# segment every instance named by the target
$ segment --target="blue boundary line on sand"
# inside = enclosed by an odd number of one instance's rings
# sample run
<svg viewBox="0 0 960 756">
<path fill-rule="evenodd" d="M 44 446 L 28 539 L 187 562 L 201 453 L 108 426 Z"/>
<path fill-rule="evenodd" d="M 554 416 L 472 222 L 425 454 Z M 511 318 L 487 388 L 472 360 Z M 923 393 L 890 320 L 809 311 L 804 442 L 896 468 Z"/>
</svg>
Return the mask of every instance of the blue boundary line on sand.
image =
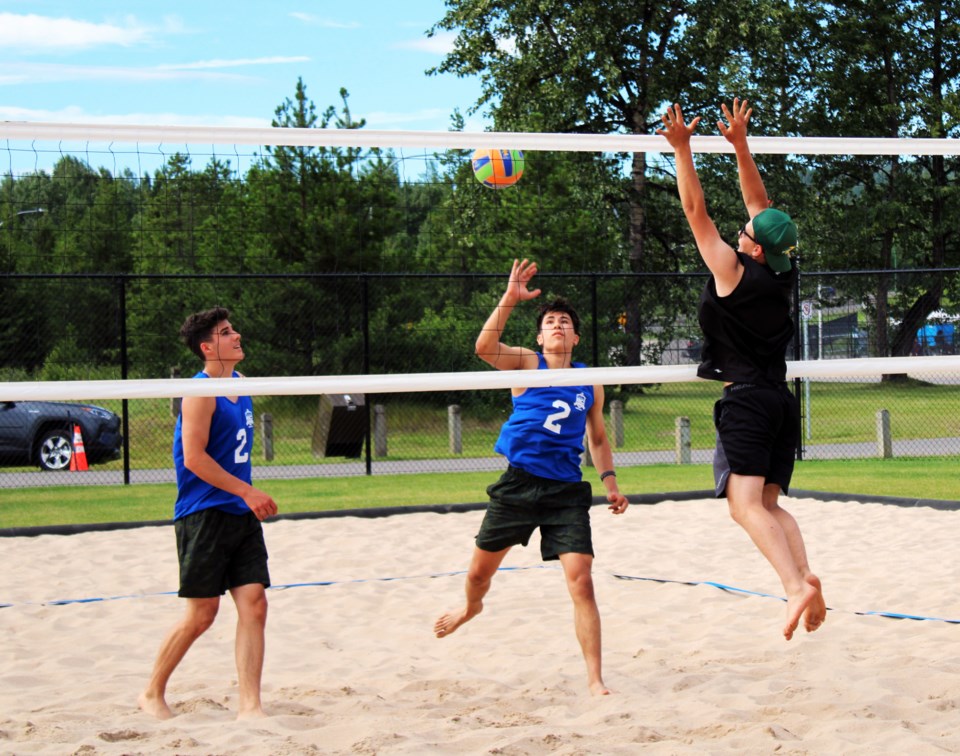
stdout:
<svg viewBox="0 0 960 756">
<path fill-rule="evenodd" d="M 443 578 L 466 574 L 466 569 L 448 572 L 416 575 L 334 580 L 310 581 L 271 586 L 268 590 L 277 591 L 309 587 L 323 587 L 373 582 L 390 582 L 408 580 Z M 629 581 L 641 581 L 690 586 L 710 586 L 725 592 L 764 598 L 770 598 L 785 602 L 784 597 L 737 587 L 713 581 L 690 581 L 609 573 L 613 578 Z M 0 608 L 19 606 L 61 606 L 73 604 L 88 604 L 109 601 L 167 596 L 177 596 L 176 590 L 138 595 L 134 594 L 105 597 L 90 597 L 78 599 L 61 599 L 38 602 L 23 602 L 19 604 L 2 603 Z M 858 616 L 878 616 L 887 618 L 942 622 L 960 625 L 960 619 L 951 619 L 888 611 L 861 611 L 839 610 L 829 606 L 827 611 L 847 611 Z M 499 567 L 497 572 L 517 572 L 546 569 L 551 570 L 560 570 L 556 565 L 531 565 L 533 566 Z"/>
<path fill-rule="evenodd" d="M 444 505 L 423 505 L 291 513 L 274 517 L 270 521 L 283 520 L 318 519 L 340 517 L 383 517 L 411 513 L 457 513 L 485 509 L 487 503 L 469 503 Z M 906 507 L 923 506 L 941 510 L 960 510 L 960 501 L 850 494 L 793 489 L 790 496 L 826 501 L 877 503 Z M 0 529 L 0 537 L 33 537 L 41 535 L 69 535 L 87 532 L 102 532 L 152 526 L 172 526 L 172 520 L 29 527 Z M 665 501 L 684 501 L 715 498 L 712 490 L 682 492 L 635 494 L 627 497 L 631 504 L 655 504 Z M 342 581 L 318 581 L 270 587 L 272 591 L 301 587 L 318 587 L 336 584 L 446 577 L 465 573 L 465 571 L 450 572 L 415 576 L 364 578 Z M 708 585 L 727 592 L 786 600 L 781 597 L 726 585 L 711 581 L 686 581 L 647 577 L 629 576 L 611 573 L 615 578 L 687 585 Z M 162 596 L 176 595 L 176 591 L 149 594 L 55 600 L 40 602 L 25 602 L 20 604 L 0 603 L 0 608 L 29 605 L 52 606 Z M 862 616 L 879 616 L 887 618 L 943 622 L 960 625 L 960 619 L 950 619 L 886 611 L 854 611 L 850 613 Z M 546 565 L 532 567 L 501 567 L 498 571 L 514 571 L 540 568 L 557 569 Z M 606 504 L 605 497 L 594 497 L 594 506 Z"/>
<path fill-rule="evenodd" d="M 626 575 L 611 573 L 615 578 L 630 581 L 644 581 L 668 584 L 678 584 L 692 586 L 702 585 L 717 588 L 726 592 L 775 599 L 785 603 L 786 597 L 744 589 L 712 581 L 686 581 L 670 579 Z M 905 619 L 923 621 L 934 621 L 960 625 L 960 619 L 952 619 L 888 611 L 875 611 L 841 610 L 834 607 L 828 607 L 828 611 L 842 611 L 861 616 L 879 616 L 894 619 Z"/>
</svg>

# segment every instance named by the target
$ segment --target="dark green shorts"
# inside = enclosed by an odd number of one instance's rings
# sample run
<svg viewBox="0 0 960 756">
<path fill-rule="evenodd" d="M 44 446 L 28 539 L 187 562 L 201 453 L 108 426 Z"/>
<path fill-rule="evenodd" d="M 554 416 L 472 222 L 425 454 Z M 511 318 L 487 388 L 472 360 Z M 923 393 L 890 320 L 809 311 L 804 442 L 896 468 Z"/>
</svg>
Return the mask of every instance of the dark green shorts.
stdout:
<svg viewBox="0 0 960 756">
<path fill-rule="evenodd" d="M 493 552 L 518 544 L 526 546 L 533 531 L 539 527 L 541 538 L 541 555 L 545 561 L 558 559 L 560 554 L 569 553 L 593 554 L 590 518 L 589 512 L 592 501 L 592 489 L 590 483 L 583 481 L 573 483 L 542 478 L 509 466 L 499 480 L 486 489 L 491 500 L 476 539 L 477 548 Z"/>
<path fill-rule="evenodd" d="M 223 595 L 229 589 L 243 585 L 259 583 L 269 588 L 270 581 L 267 563 L 268 557 L 261 523 L 252 512 L 245 515 L 232 515 L 211 507 L 175 520 L 175 530 L 180 568 L 180 587 L 178 595 L 185 598 L 210 598 Z"/>
</svg>

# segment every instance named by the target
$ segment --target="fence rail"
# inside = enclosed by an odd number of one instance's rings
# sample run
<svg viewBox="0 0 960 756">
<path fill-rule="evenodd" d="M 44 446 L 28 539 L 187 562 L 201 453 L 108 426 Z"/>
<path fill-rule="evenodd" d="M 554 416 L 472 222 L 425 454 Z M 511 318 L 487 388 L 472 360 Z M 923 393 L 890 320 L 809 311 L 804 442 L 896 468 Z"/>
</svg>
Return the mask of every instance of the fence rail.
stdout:
<svg viewBox="0 0 960 756">
<path fill-rule="evenodd" d="M 5 275 L 0 280 L 0 379 L 7 384 L 30 380 L 157 379 L 193 374 L 197 361 L 176 342 L 176 332 L 185 314 L 220 302 L 229 307 L 245 338 L 247 375 L 327 376 L 465 372 L 481 368 L 472 353 L 474 337 L 502 289 L 502 274 L 349 274 L 300 276 L 236 274 L 222 276 L 103 274 Z M 255 402 L 259 417 L 270 416 L 269 433 L 258 427 L 257 477 L 369 475 L 384 473 L 496 469 L 502 465 L 491 449 L 511 403 L 505 391 L 447 390 L 433 394 L 368 392 L 356 410 L 362 436 L 334 454 L 317 446 L 322 410 L 317 396 L 263 396 Z M 805 419 L 800 455 L 808 459 L 872 456 L 885 449 L 892 455 L 950 455 L 958 453 L 960 375 L 953 369 L 917 380 L 795 380 Z M 566 296 L 580 309 L 583 325 L 578 358 L 598 367 L 635 365 L 693 368 L 700 356 L 695 307 L 705 274 L 542 274 L 540 284 L 547 293 Z M 930 271 L 844 271 L 802 274 L 795 293 L 795 338 L 788 354 L 798 361 L 886 357 L 900 326 L 892 317 L 882 321 L 870 292 L 878 290 L 881 275 L 905 285 Z M 609 387 L 611 436 L 619 465 L 706 460 L 713 446 L 712 409 L 717 387 L 701 382 Z M 96 464 L 87 473 L 39 472 L 34 464 L 0 467 L 0 488 L 79 481 L 108 485 L 172 480 L 169 452 L 177 406 L 167 398 L 127 398 L 98 402 L 122 418 L 123 450 L 119 460 Z M 957 315 L 938 310 L 917 329 L 909 354 L 956 354 Z M 518 310 L 505 337 L 512 343 L 533 344 L 532 308 L 526 315 Z M 886 411 L 887 442 L 877 441 L 877 412 Z M 335 440 L 344 430 L 336 416 L 325 433 Z M 956 290 L 960 270 L 939 270 Z"/>
</svg>

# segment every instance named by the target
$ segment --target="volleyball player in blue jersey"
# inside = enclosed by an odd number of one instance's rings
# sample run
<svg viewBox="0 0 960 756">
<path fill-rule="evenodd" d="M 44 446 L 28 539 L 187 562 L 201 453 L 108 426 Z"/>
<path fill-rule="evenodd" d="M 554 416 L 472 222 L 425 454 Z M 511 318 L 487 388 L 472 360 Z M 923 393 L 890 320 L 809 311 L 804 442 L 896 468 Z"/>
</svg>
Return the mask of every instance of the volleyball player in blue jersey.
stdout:
<svg viewBox="0 0 960 756">
<path fill-rule="evenodd" d="M 780 491 L 787 492 L 792 475 L 800 427 L 799 404 L 787 388 L 785 352 L 793 333 L 789 304 L 796 271 L 789 254 L 797 243 L 797 227 L 786 213 L 771 207 L 766 190 L 747 143 L 747 127 L 752 111 L 747 102 L 735 98 L 730 109 L 723 103 L 719 130 L 735 149 L 742 198 L 750 219 L 739 231 L 737 250 L 724 241 L 707 211 L 704 195 L 693 161 L 690 139 L 700 117 L 686 124 L 679 104 L 667 109 L 659 132 L 675 150 L 678 192 L 699 252 L 711 273 L 700 299 L 699 320 L 705 335 L 699 377 L 724 382 L 723 395 L 714 408 L 717 442 L 714 466 L 717 497 L 726 496 L 732 518 L 741 525 L 780 577 L 787 599 L 784 637 L 790 641 L 802 617 L 808 633 L 820 627 L 827 614 L 820 581 L 810 568 L 798 522 L 779 503 Z"/>
<path fill-rule="evenodd" d="M 466 604 L 461 608 L 442 615 L 433 626 L 436 637 L 444 638 L 481 612 L 492 578 L 512 545 L 527 544 L 533 531 L 540 528 L 542 559 L 560 561 L 574 608 L 575 631 L 586 663 L 589 689 L 594 694 L 609 694 L 601 670 L 601 625 L 592 580 L 593 551 L 589 511 L 592 503 L 591 484 L 582 480 L 580 461 L 585 433 L 612 512 L 621 515 L 629 504 L 618 488 L 603 418 L 604 391 L 602 386 L 582 385 L 544 388 L 513 388 L 513 413 L 502 428 L 495 450 L 505 456 L 509 466 L 500 479 L 486 490 L 491 499 L 479 532 L 466 580 Z M 499 370 L 572 369 L 584 366 L 572 361 L 572 351 L 579 341 L 579 317 L 566 301 L 558 300 L 541 306 L 537 322 L 537 341 L 541 352 L 500 342 L 505 323 L 518 303 L 536 298 L 541 291 L 528 289 L 538 266 L 526 260 L 513 264 L 507 288 L 476 341 L 476 354 Z"/>
<path fill-rule="evenodd" d="M 236 656 L 239 691 L 238 718 L 263 717 L 260 695 L 267 603 L 265 592 L 270 583 L 261 520 L 277 513 L 277 507 L 271 496 L 251 486 L 251 450 L 254 428 L 252 399 L 239 395 L 225 397 L 184 397 L 174 436 L 173 452 L 178 489 L 174 518 L 180 569 L 180 596 L 187 600 L 185 615 L 165 637 L 156 659 L 151 679 L 137 702 L 144 711 L 164 720 L 174 715 L 164 699 L 168 680 L 193 643 L 212 625 L 218 612 L 221 596 L 229 590 L 237 609 Z M 218 307 L 189 316 L 181 329 L 180 336 L 205 364 L 195 378 L 242 378 L 233 368 L 244 358 L 240 335 L 230 324 L 228 310 Z"/>
</svg>

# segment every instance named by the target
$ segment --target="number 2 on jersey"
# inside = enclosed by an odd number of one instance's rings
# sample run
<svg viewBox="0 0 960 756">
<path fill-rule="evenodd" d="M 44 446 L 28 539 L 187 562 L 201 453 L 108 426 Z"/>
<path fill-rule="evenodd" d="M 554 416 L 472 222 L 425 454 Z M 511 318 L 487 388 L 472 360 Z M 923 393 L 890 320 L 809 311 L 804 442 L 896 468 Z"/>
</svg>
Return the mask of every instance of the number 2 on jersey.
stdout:
<svg viewBox="0 0 960 756">
<path fill-rule="evenodd" d="M 557 434 L 561 434 L 561 430 L 560 422 L 569 416 L 571 412 L 570 405 L 560 399 L 553 402 L 552 406 L 560 410 L 547 416 L 543 424 L 545 428 Z"/>
<path fill-rule="evenodd" d="M 242 464 L 248 461 L 249 457 L 249 453 L 246 448 L 247 442 L 247 432 L 245 428 L 241 428 L 237 433 L 236 439 L 237 437 L 238 444 L 234 453 L 234 460 L 236 464 Z"/>
</svg>

